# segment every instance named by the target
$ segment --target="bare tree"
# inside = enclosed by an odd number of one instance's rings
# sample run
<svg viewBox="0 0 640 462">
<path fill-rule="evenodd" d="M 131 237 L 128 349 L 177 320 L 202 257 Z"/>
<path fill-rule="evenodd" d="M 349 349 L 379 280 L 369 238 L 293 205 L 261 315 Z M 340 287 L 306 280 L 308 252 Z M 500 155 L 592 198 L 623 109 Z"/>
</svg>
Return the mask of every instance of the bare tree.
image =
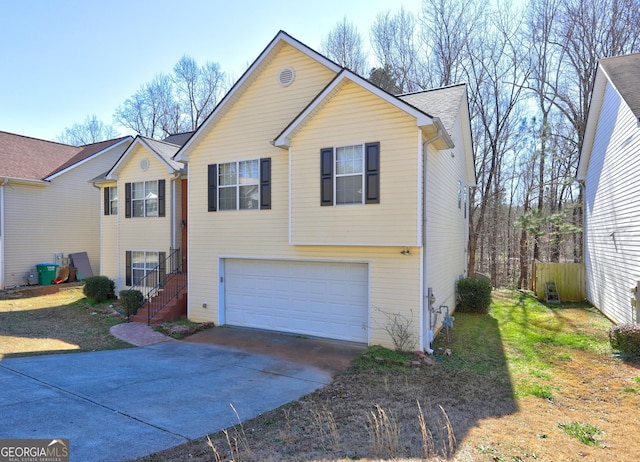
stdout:
<svg viewBox="0 0 640 462">
<path fill-rule="evenodd" d="M 367 65 L 366 55 L 363 50 L 361 36 L 357 29 L 345 16 L 342 21 L 337 23 L 335 27 L 331 30 L 323 41 L 321 47 L 324 54 L 341 66 L 346 68 L 360 75 L 364 75 Z"/>
<path fill-rule="evenodd" d="M 429 86 L 436 87 L 449 85 L 460 82 L 464 77 L 464 69 L 469 65 L 470 58 L 468 45 L 474 37 L 478 37 L 479 33 L 485 22 L 485 13 L 488 9 L 488 0 L 462 0 L 452 2 L 448 0 L 423 0 L 422 13 L 419 21 L 422 27 L 421 37 L 426 46 L 426 60 L 429 64 L 430 76 Z"/>
<path fill-rule="evenodd" d="M 180 112 L 187 117 L 188 130 L 194 131 L 214 109 L 223 93 L 225 76 L 217 63 L 208 62 L 200 68 L 194 58 L 184 55 L 174 67 L 174 80 L 176 95 L 180 105 Z"/>
<path fill-rule="evenodd" d="M 501 166 L 504 158 L 513 148 L 520 129 L 519 124 L 520 115 L 518 111 L 523 98 L 523 87 L 531 69 L 522 65 L 528 61 L 524 57 L 523 46 L 518 41 L 517 29 L 521 26 L 514 11 L 505 6 L 492 12 L 489 18 L 488 26 L 481 36 L 473 37 L 467 45 L 469 56 L 473 56 L 465 73 L 473 88 L 470 97 L 476 164 L 476 171 L 480 187 L 473 190 L 471 195 L 469 252 L 468 273 L 474 274 L 476 267 L 476 252 L 481 233 L 485 228 L 485 221 L 489 212 L 495 219 L 497 212 L 490 207 L 500 207 L 501 177 Z M 489 238 L 491 257 L 492 262 L 497 262 L 497 250 L 494 239 Z M 491 270 L 492 284 L 497 285 L 497 268 L 492 265 Z"/>
<path fill-rule="evenodd" d="M 115 119 L 124 127 L 145 136 L 153 138 L 162 138 L 168 135 L 195 130 L 212 111 L 222 94 L 226 85 L 224 74 L 216 63 L 207 63 L 201 67 L 190 57 L 184 55 L 174 68 L 174 75 L 159 74 L 150 82 L 145 84 L 132 96 L 116 109 Z"/>
<path fill-rule="evenodd" d="M 155 138 L 161 138 L 170 134 L 185 131 L 179 116 L 179 107 L 173 96 L 173 86 L 172 79 L 167 75 L 159 74 L 150 82 L 144 85 L 131 97 L 126 100 L 116 111 L 116 118 L 122 126 L 144 136 Z"/>
<path fill-rule="evenodd" d="M 95 114 L 86 117 L 85 122 L 73 124 L 71 127 L 66 127 L 62 133 L 56 138 L 59 142 L 71 145 L 78 146 L 84 145 L 115 138 L 119 135 L 112 125 L 108 125 L 97 119 Z"/>
<path fill-rule="evenodd" d="M 418 47 L 418 42 L 415 35 L 416 25 L 416 19 L 411 13 L 401 8 L 395 15 L 390 12 L 379 13 L 371 29 L 371 38 L 374 54 L 381 68 L 388 70 L 400 93 L 422 90 L 428 85 L 429 79 L 427 75 L 428 68 L 420 58 L 421 53 Z"/>
</svg>

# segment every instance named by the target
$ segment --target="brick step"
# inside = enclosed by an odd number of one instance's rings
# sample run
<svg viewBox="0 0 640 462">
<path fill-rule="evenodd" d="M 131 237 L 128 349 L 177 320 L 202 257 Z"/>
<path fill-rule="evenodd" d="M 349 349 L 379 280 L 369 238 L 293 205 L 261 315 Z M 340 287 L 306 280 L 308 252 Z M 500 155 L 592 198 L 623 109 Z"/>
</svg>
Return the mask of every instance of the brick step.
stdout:
<svg viewBox="0 0 640 462">
<path fill-rule="evenodd" d="M 151 321 L 154 324 L 161 322 L 184 318 L 186 317 L 187 305 L 187 295 L 186 290 L 180 292 L 180 294 L 177 299 L 173 300 L 163 307 L 156 313 Z M 129 317 L 131 321 L 136 322 L 147 323 L 149 310 L 149 309 L 146 303 L 144 306 L 139 309 L 136 315 Z"/>
</svg>

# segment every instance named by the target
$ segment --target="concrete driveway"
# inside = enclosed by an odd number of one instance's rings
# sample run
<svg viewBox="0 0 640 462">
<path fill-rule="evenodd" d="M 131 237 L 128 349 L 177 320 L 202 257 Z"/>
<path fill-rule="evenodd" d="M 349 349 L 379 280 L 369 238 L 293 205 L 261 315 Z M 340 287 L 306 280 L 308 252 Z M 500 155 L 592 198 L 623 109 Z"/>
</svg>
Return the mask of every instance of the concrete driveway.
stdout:
<svg viewBox="0 0 640 462">
<path fill-rule="evenodd" d="M 209 344 L 170 340 L 141 348 L 9 359 L 0 360 L 0 439 L 15 438 L 69 438 L 71 461 L 127 461 L 213 433 L 239 423 L 231 404 L 243 421 L 299 398 L 331 382 L 331 371 L 281 357 Z"/>
</svg>

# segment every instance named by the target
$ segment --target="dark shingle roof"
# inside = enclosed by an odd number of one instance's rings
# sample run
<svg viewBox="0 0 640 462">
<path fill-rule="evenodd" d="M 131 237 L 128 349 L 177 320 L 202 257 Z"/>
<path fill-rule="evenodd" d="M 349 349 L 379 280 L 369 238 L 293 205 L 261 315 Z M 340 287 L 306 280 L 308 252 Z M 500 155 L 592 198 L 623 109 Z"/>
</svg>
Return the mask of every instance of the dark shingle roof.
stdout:
<svg viewBox="0 0 640 462">
<path fill-rule="evenodd" d="M 0 131 L 0 177 L 4 177 L 28 180 L 42 180 L 89 157 L 114 144 L 120 142 L 123 138 L 96 143 L 78 147 L 63 144 Z"/>
<path fill-rule="evenodd" d="M 190 139 L 194 132 L 190 131 L 191 132 L 187 132 L 169 135 L 169 136 L 163 139 L 164 142 L 173 144 L 177 145 L 181 147 Z"/>
<path fill-rule="evenodd" d="M 465 84 L 459 84 L 450 86 L 408 94 L 400 95 L 399 98 L 409 104 L 424 112 L 440 119 L 444 127 L 450 135 L 452 133 L 458 112 L 464 99 L 465 89 Z"/>
<path fill-rule="evenodd" d="M 600 59 L 600 64 L 610 80 L 632 111 L 636 118 L 640 119 L 640 53 Z"/>
</svg>

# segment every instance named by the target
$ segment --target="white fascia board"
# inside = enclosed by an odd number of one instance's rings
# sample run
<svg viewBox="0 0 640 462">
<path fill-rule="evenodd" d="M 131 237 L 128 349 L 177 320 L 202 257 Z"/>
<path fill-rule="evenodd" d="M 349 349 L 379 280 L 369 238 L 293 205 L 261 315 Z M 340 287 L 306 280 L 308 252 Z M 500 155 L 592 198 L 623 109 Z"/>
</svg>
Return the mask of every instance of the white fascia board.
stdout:
<svg viewBox="0 0 640 462">
<path fill-rule="evenodd" d="M 579 182 L 585 180 L 595 137 L 606 88 L 609 81 L 603 68 L 598 64 L 595 81 L 588 112 L 582 149 L 580 154 L 576 178 Z"/>
<path fill-rule="evenodd" d="M 334 93 L 348 80 L 354 83 L 400 109 L 416 119 L 416 123 L 418 127 L 434 125 L 435 119 L 400 99 L 382 90 L 365 79 L 344 68 L 336 77 L 292 122 L 273 142 L 274 146 L 285 148 L 289 147 L 291 138 L 304 124 L 308 118 L 330 100 Z M 445 134 L 446 138 L 450 141 L 448 134 Z M 438 119 L 439 126 L 444 130 Z"/>
<path fill-rule="evenodd" d="M 133 139 L 130 135 L 120 141 L 102 150 L 97 152 L 90 156 L 78 162 L 73 164 L 62 170 L 54 174 L 44 178 L 44 180 L 48 181 L 52 180 L 61 175 L 89 161 L 110 150 L 119 146 L 124 143 L 129 142 Z"/>
<path fill-rule="evenodd" d="M 174 157 L 174 161 L 181 161 L 185 162 L 189 160 L 189 156 L 195 147 L 197 140 L 202 133 L 206 133 L 209 127 L 215 125 L 218 118 L 228 104 L 233 104 L 235 97 L 243 92 L 250 83 L 255 72 L 260 68 L 270 55 L 281 43 L 285 43 L 289 45 L 337 73 L 341 70 L 341 67 L 329 59 L 295 39 L 284 31 L 280 31 L 269 44 L 233 86 L 184 146 L 180 149 Z"/>
<path fill-rule="evenodd" d="M 141 142 L 140 141 L 141 138 L 139 134 L 127 148 L 116 162 L 107 173 L 104 180 L 117 180 L 117 173 L 125 159 L 133 148 L 134 148 L 136 144 Z"/>
<path fill-rule="evenodd" d="M 147 142 L 145 138 L 141 137 L 140 139 L 140 143 L 155 157 L 163 164 L 165 165 L 167 169 L 167 173 L 174 173 L 179 169 L 177 169 L 166 161 L 166 159 L 155 151 Z"/>
</svg>

